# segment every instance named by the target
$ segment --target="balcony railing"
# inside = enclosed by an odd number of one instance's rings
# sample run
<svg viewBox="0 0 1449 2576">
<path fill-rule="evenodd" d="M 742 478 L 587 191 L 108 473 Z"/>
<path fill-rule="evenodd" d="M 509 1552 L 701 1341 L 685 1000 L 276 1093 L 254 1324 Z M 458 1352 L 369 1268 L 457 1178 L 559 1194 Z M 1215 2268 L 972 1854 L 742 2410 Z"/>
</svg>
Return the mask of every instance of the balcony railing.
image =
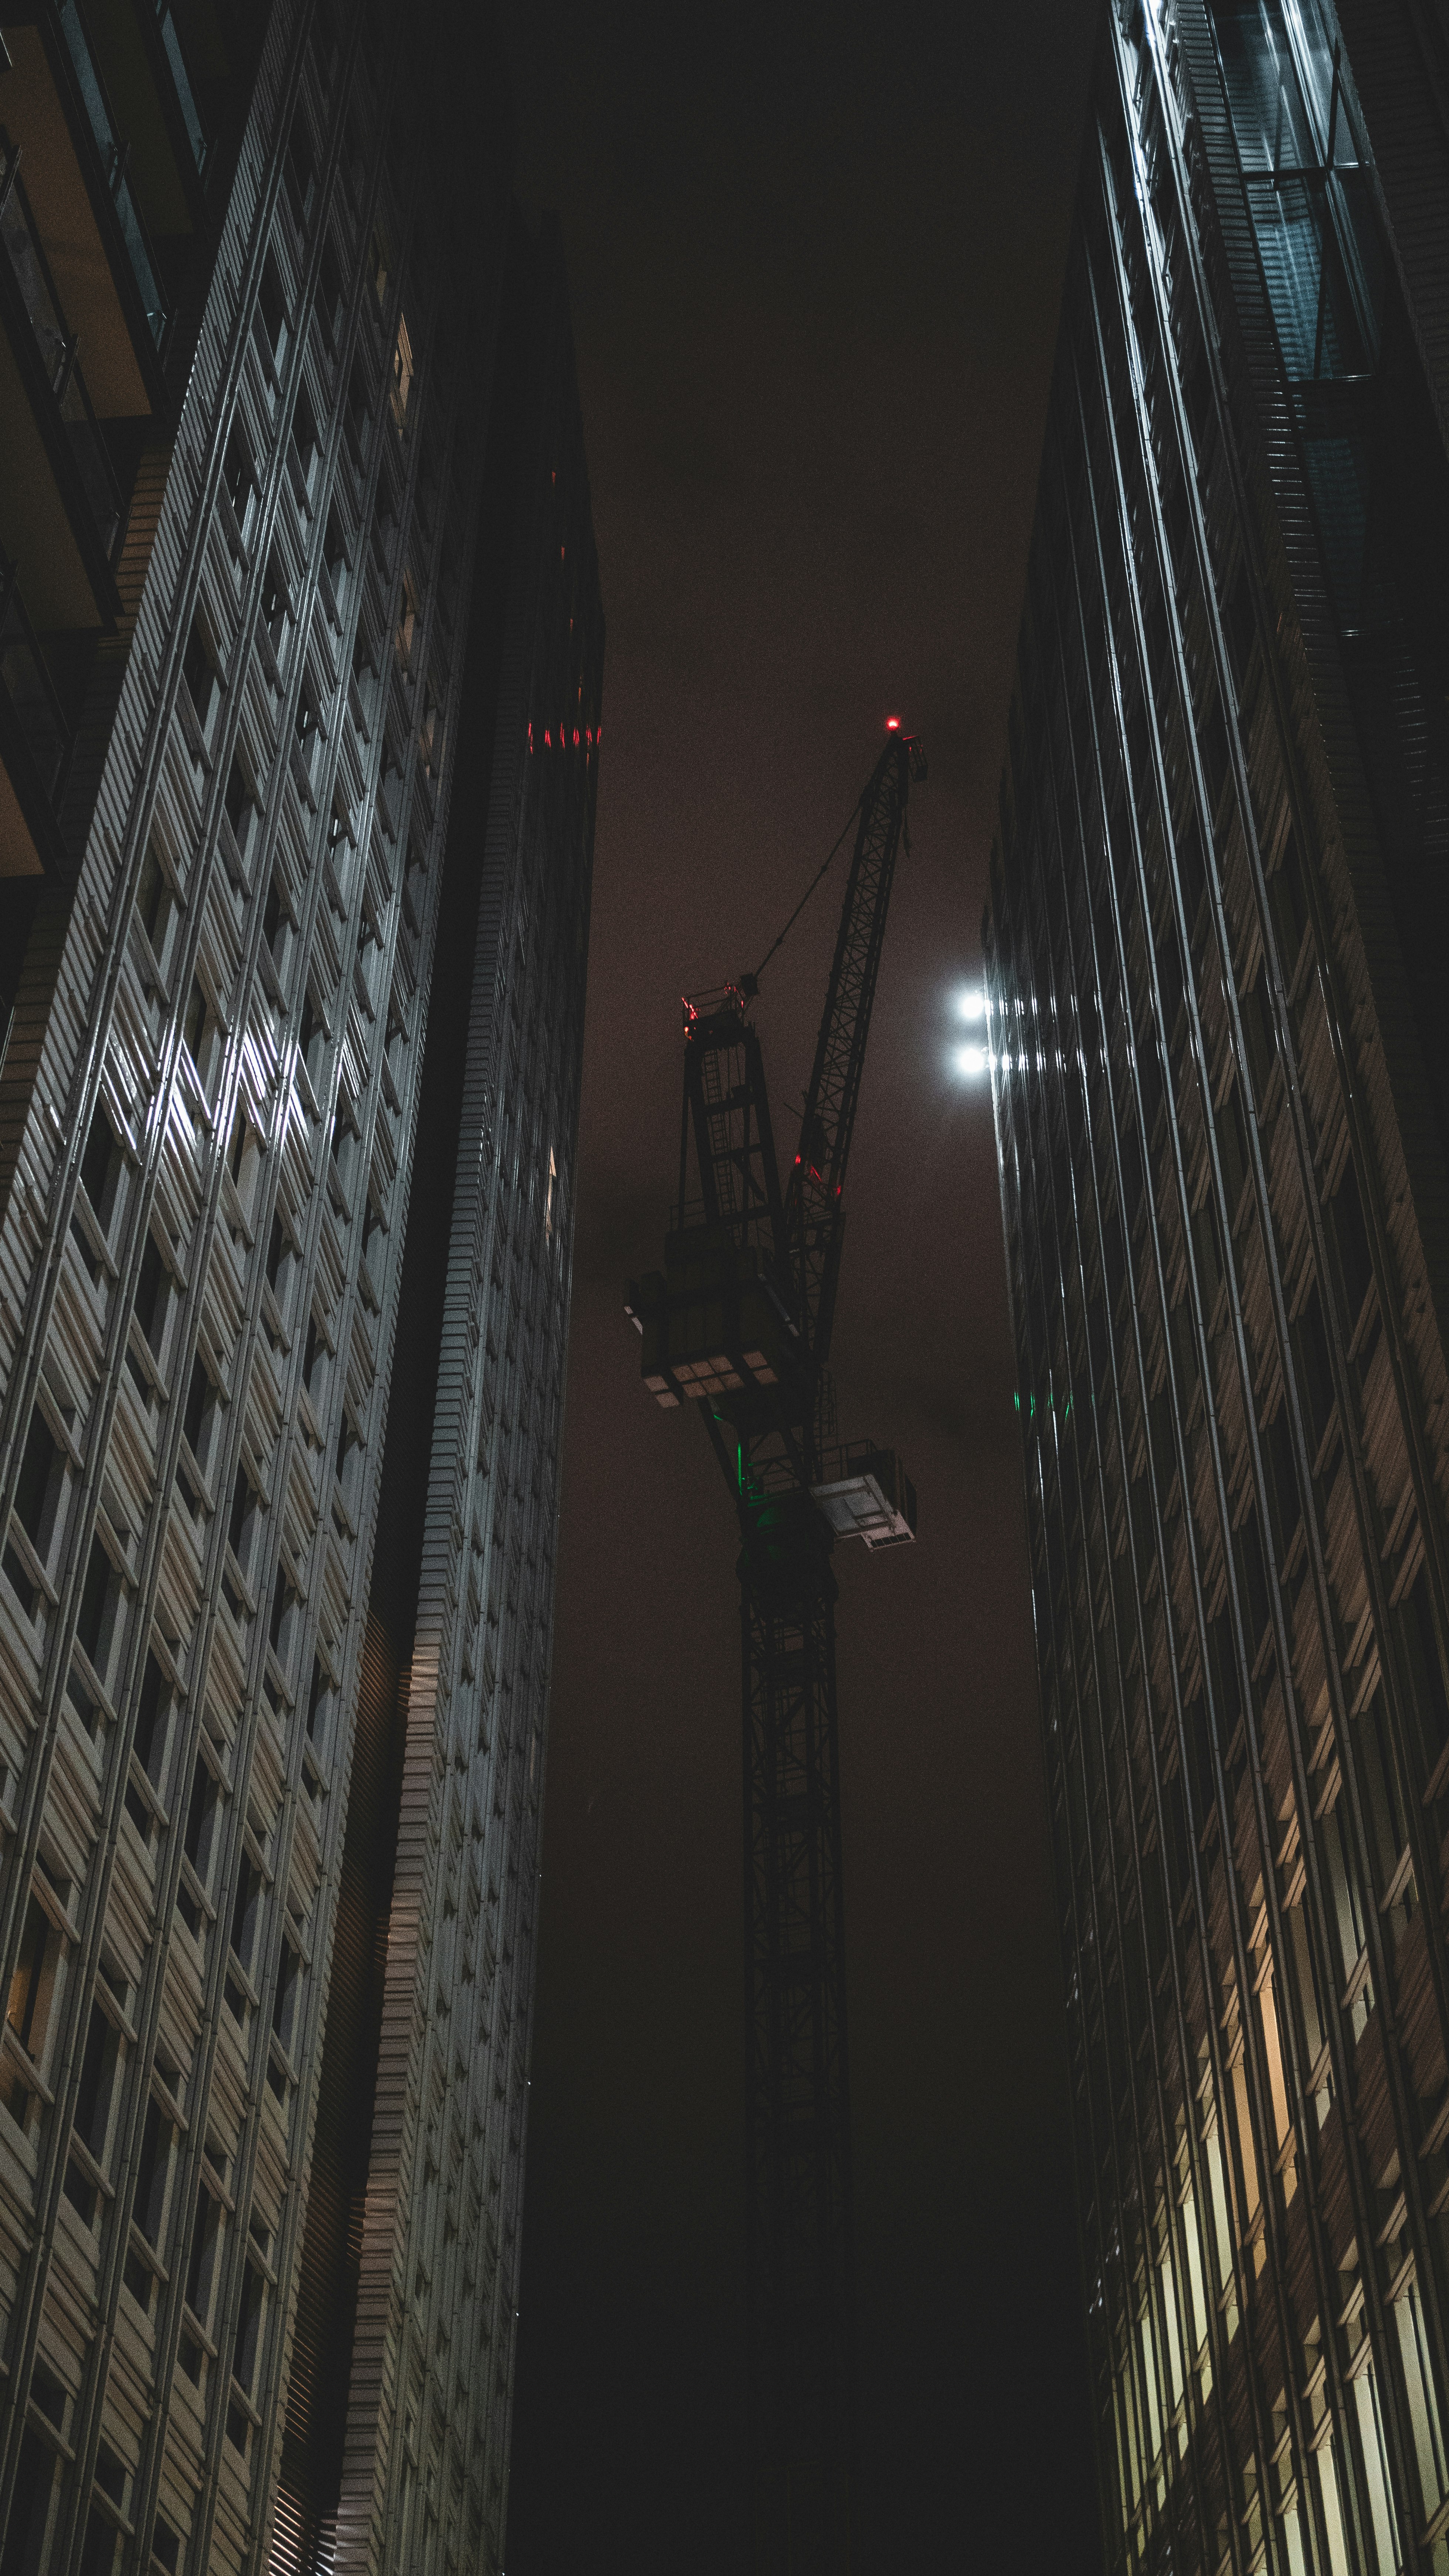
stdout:
<svg viewBox="0 0 1449 2576">
<path fill-rule="evenodd" d="M 95 142 L 153 342 L 159 351 L 168 319 L 154 258 L 127 176 L 129 146 L 118 138 L 103 83 L 76 0 L 61 0 L 56 16 L 67 48 L 77 88 Z"/>
<path fill-rule="evenodd" d="M 166 0 L 157 0 L 156 10 L 157 26 L 174 87 L 177 103 L 190 146 L 198 176 L 203 172 L 208 152 L 208 142 L 192 88 L 173 14 Z"/>
<path fill-rule="evenodd" d="M 121 502 L 102 435 L 96 422 L 78 359 L 76 337 L 69 332 L 18 169 L 20 152 L 0 127 L 0 239 L 26 309 L 49 387 L 103 550 L 109 562 L 120 522 Z"/>
<path fill-rule="evenodd" d="M 25 740 L 37 778 L 52 808 L 57 807 L 64 788 L 73 746 L 73 735 L 38 644 L 16 578 L 15 568 L 0 550 L 0 680 Z"/>
</svg>

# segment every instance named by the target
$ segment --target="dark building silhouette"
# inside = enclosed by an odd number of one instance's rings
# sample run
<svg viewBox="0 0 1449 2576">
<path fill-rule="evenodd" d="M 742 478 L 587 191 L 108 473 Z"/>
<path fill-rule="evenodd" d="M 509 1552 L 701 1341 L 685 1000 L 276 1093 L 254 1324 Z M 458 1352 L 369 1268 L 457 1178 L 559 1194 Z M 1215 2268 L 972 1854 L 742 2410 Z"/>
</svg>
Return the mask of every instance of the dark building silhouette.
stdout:
<svg viewBox="0 0 1449 2576">
<path fill-rule="evenodd" d="M 563 266 L 556 230 L 510 205 L 511 138 L 501 75 L 461 4 L 49 0 L 0 22 L 0 1933 L 0 2573 L 496 2569 L 504 2527 L 603 632 Z"/>
<path fill-rule="evenodd" d="M 1067 2020 L 1105 2554 L 1109 2567 L 1367 2576 L 1449 2568 L 1449 1971 L 1443 1918 L 1449 1799 L 1449 1064 L 1442 982 L 1449 872 L 1449 61 L 1443 11 L 1421 1 L 1152 0 L 1110 10 L 1096 64 L 1024 611 L 987 927 L 989 1020 Z"/>
</svg>

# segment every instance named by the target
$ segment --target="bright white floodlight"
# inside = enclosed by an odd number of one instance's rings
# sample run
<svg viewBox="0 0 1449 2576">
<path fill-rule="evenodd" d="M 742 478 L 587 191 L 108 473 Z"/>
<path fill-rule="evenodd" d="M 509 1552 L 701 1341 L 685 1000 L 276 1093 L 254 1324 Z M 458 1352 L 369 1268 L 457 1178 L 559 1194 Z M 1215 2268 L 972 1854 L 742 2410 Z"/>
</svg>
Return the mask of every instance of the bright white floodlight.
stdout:
<svg viewBox="0 0 1449 2576">
<path fill-rule="evenodd" d="M 968 1044 L 958 1050 L 956 1058 L 957 1069 L 965 1077 L 978 1077 L 986 1071 L 988 1059 L 985 1049 L 978 1045 Z"/>
<path fill-rule="evenodd" d="M 986 1011 L 986 997 L 979 988 L 968 988 L 958 996 L 958 1014 L 965 1021 L 975 1021 L 983 1017 Z"/>
</svg>

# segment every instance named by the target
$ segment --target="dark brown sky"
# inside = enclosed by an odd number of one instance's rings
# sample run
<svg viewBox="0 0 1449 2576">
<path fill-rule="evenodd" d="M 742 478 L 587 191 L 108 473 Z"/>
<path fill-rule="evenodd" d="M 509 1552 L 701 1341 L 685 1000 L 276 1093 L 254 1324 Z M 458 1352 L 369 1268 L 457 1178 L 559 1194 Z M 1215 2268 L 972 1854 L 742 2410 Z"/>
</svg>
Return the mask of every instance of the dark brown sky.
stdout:
<svg viewBox="0 0 1449 2576">
<path fill-rule="evenodd" d="M 614 8 L 513 5 L 522 194 L 562 216 L 608 629 L 508 2576 L 743 2576 L 741 1803 L 734 1519 L 699 1427 L 644 1395 L 621 1282 L 659 1261 L 680 1116 L 679 995 L 756 963 L 850 810 L 893 712 L 924 733 L 931 759 L 893 901 L 847 1197 L 849 1224 L 834 1352 L 843 1430 L 900 1445 L 920 1492 L 920 1545 L 883 1561 L 836 1553 L 863 2423 L 855 2576 L 1010 2568 L 1013 2576 L 1088 2576 L 1097 2562 L 1057 1984 L 990 1107 L 949 1073 L 953 999 L 974 964 L 1094 11 L 1087 0 L 1009 6 Z M 781 1138 L 812 1054 L 839 892 L 823 896 L 768 976 L 758 1015 Z"/>
</svg>

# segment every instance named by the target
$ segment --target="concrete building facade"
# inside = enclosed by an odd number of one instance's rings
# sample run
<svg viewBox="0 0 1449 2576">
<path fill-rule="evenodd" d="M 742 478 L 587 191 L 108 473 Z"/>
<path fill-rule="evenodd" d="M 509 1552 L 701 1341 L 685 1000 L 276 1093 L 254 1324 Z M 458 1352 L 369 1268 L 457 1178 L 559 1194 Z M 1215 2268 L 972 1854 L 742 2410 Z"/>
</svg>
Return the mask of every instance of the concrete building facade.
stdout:
<svg viewBox="0 0 1449 2576">
<path fill-rule="evenodd" d="M 50 0 L 0 21 L 0 361 L 6 370 L 0 544 L 0 1922 L 8 2010 L 0 2034 L 0 2571 L 53 2571 L 497 2567 L 504 2519 L 603 631 L 562 264 L 555 232 L 517 214 L 503 82 L 464 11 Z"/>
</svg>

